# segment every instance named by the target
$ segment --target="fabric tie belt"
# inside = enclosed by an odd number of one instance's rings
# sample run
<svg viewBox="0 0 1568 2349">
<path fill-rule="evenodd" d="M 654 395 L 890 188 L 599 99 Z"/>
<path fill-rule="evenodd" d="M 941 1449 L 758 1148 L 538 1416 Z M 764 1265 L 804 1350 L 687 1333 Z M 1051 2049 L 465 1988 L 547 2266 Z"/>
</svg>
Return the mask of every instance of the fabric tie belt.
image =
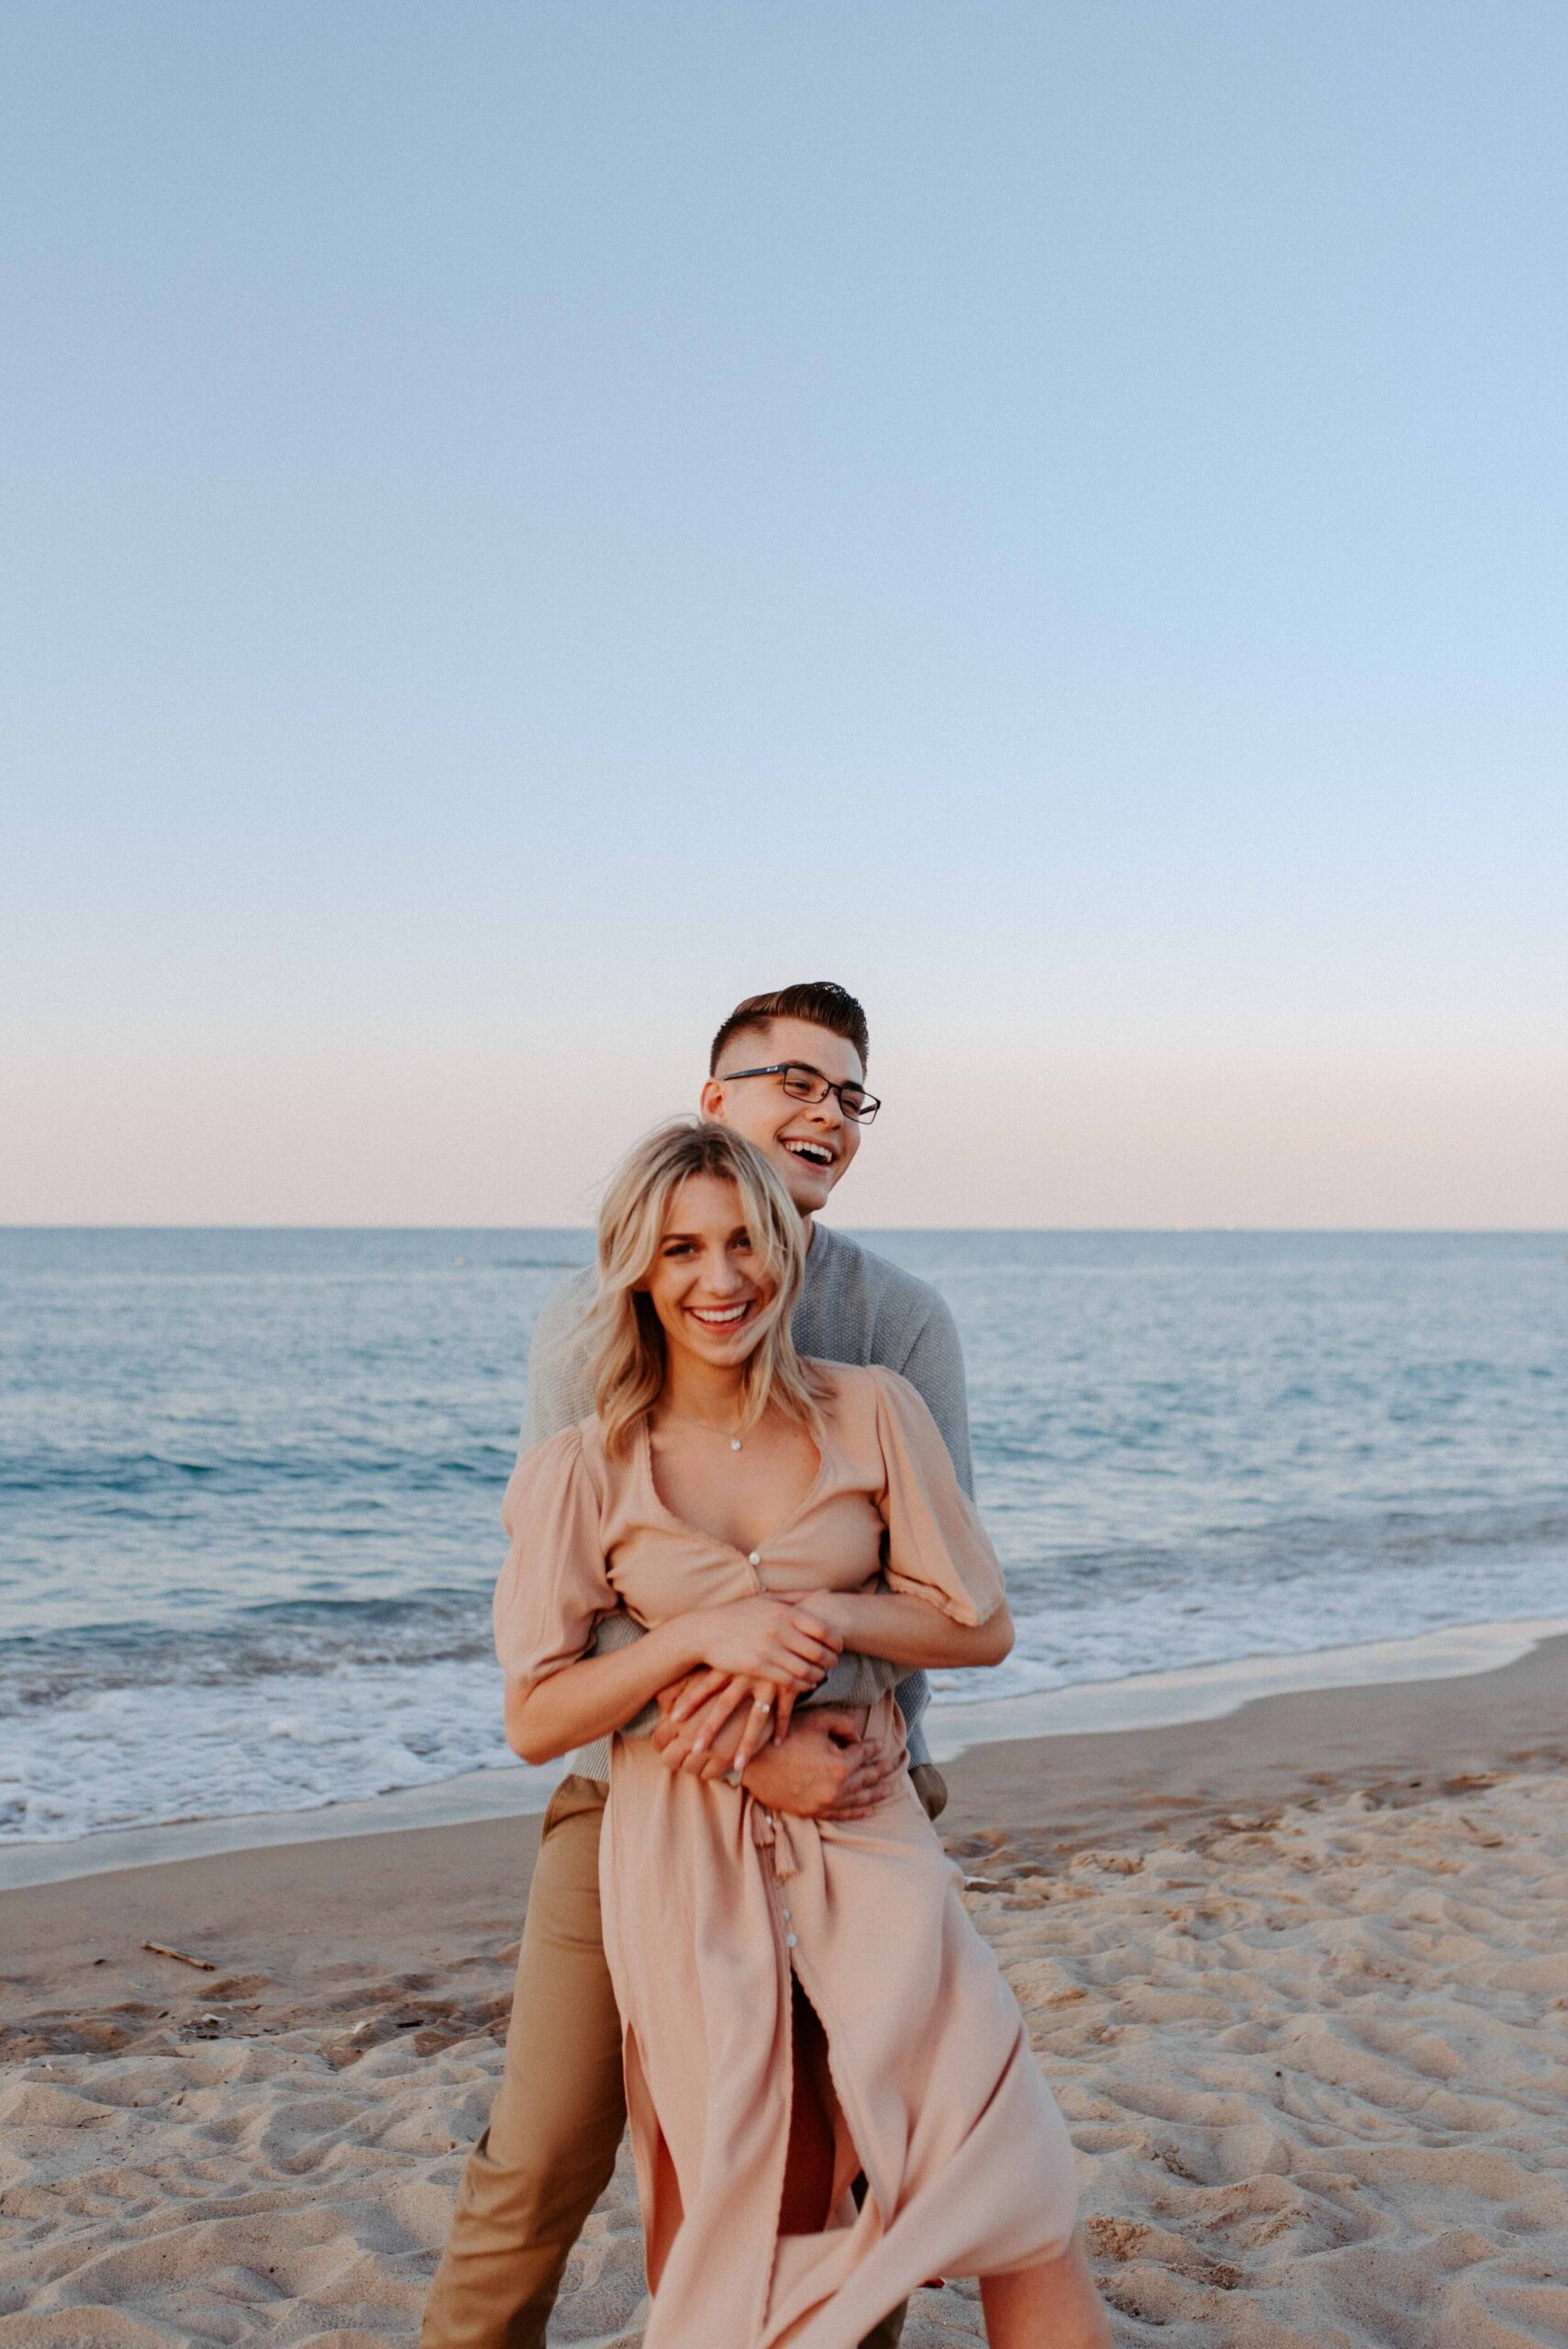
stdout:
<svg viewBox="0 0 1568 2349">
<path fill-rule="evenodd" d="M 805 1861 L 795 1837 L 804 1831 L 816 1838 L 818 1832 L 815 1820 L 773 1812 L 753 1798 L 750 1798 L 751 1837 L 755 1847 L 771 1854 L 776 1879 L 784 1883 L 800 1873 Z"/>
</svg>

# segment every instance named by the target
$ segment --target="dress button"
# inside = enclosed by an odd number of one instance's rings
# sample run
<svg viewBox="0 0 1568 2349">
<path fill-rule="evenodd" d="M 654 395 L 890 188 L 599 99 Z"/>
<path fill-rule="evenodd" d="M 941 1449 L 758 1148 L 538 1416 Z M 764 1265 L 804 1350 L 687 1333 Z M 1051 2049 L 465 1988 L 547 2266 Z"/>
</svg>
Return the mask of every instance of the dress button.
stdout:
<svg viewBox="0 0 1568 2349">
<path fill-rule="evenodd" d="M 792 1920 L 791 1916 L 791 1909 L 786 1906 L 783 1906 L 781 1912 L 783 1919 L 787 1922 Z"/>
<path fill-rule="evenodd" d="M 794 1949 L 797 1944 L 797 1936 L 792 1932 L 785 1938 L 785 1944 L 787 1948 Z"/>
<path fill-rule="evenodd" d="M 761 1564 L 761 1556 L 759 1552 L 753 1550 L 749 1555 L 749 1561 L 754 1567 Z"/>
</svg>

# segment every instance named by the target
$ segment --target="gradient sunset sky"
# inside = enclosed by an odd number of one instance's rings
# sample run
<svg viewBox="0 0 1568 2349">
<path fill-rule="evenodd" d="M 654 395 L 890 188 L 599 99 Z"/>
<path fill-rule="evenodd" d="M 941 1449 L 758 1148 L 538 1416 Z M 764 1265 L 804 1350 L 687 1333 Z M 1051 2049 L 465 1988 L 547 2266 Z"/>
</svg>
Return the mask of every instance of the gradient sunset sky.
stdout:
<svg viewBox="0 0 1568 2349">
<path fill-rule="evenodd" d="M 4 780 L 0 789 L 0 1222 L 582 1223 L 621 1144 L 695 1093 L 711 1029 L 738 995 L 798 976 L 836 976 L 865 996 L 884 1110 L 837 1219 L 868 1224 L 1554 1227 L 1568 1223 L 1568 11 L 1504 0 L 659 5 L 21 0 L 5 12 L 0 233 L 6 280 Z"/>
</svg>

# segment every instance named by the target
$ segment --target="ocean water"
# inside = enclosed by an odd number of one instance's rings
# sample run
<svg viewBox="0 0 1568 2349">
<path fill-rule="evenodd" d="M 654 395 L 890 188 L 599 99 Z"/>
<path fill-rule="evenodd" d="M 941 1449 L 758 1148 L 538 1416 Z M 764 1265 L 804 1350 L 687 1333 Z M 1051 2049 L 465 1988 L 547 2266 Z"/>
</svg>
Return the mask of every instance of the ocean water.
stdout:
<svg viewBox="0 0 1568 2349">
<path fill-rule="evenodd" d="M 110 1827 L 320 1805 L 441 1779 L 506 1759 L 487 1620 L 533 1320 L 552 1285 L 590 1253 L 579 1231 L 0 1231 L 0 1840 L 63 1839 Z M 923 1233 L 868 1234 L 869 1242 L 938 1284 L 956 1311 L 969 1362 L 979 1497 L 1008 1571 L 1018 1645 L 997 1674 L 942 1675 L 939 1703 L 1568 1610 L 1568 1239 L 1562 1235 Z"/>
</svg>

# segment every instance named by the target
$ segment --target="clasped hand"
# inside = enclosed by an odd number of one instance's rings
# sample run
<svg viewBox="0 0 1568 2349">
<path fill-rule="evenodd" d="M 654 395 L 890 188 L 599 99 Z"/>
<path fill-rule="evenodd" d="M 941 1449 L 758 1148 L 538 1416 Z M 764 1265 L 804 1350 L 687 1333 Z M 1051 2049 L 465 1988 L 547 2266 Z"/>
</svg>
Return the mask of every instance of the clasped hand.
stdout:
<svg viewBox="0 0 1568 2349">
<path fill-rule="evenodd" d="M 902 1765 L 899 1750 L 865 1737 L 862 1712 L 824 1705 L 796 1714 L 783 1745 L 769 1742 L 745 1766 L 745 1787 L 757 1799 L 774 1810 L 802 1817 L 843 1821 L 867 1818 L 887 1796 Z M 671 1771 L 710 1780 L 725 1776 L 734 1765 L 728 1735 L 721 1731 L 714 1747 L 693 1753 L 691 1720 L 676 1723 L 669 1715 L 684 1684 L 677 1684 L 659 1699 L 665 1717 L 652 1732 L 652 1742 Z"/>
<path fill-rule="evenodd" d="M 705 1668 L 691 1675 L 671 1706 L 671 1717 L 679 1724 L 701 1711 L 703 1719 L 693 1739 L 694 1751 L 706 1752 L 719 1730 L 743 1704 L 751 1708 L 730 1766 L 742 1769 L 770 1739 L 784 1742 L 796 1698 L 817 1686 L 836 1662 L 843 1639 L 818 1614 L 796 1600 L 761 1594 L 696 1612 L 691 1625 Z"/>
<path fill-rule="evenodd" d="M 747 1773 L 750 1790 L 773 1807 L 799 1815 L 847 1819 L 863 1817 L 884 1795 L 892 1770 L 880 1747 L 864 1740 L 861 1717 L 839 1709 L 820 1708 L 791 1725 L 795 1699 L 818 1685 L 842 1651 L 843 1635 L 833 1623 L 831 1594 L 762 1595 L 701 1612 L 698 1627 L 705 1665 L 659 1694 L 662 1719 L 652 1738 L 669 1768 L 711 1781 L 730 1772 Z M 737 1733 L 734 1717 L 745 1712 Z"/>
</svg>

